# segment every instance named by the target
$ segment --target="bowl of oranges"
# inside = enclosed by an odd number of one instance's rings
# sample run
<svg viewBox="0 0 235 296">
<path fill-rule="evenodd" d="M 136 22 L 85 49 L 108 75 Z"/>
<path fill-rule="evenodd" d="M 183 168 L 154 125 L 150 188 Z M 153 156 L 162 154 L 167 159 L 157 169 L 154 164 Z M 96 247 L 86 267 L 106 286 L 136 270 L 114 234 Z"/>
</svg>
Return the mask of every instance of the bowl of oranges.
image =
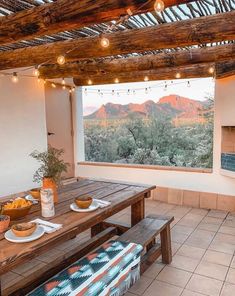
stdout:
<svg viewBox="0 0 235 296">
<path fill-rule="evenodd" d="M 6 202 L 2 206 L 2 211 L 1 209 L 2 215 L 9 215 L 11 220 L 16 220 L 25 217 L 29 212 L 32 206 L 32 202 L 30 201 L 24 200 L 26 199 L 19 197 L 21 198 L 16 198 L 15 200 Z"/>
</svg>

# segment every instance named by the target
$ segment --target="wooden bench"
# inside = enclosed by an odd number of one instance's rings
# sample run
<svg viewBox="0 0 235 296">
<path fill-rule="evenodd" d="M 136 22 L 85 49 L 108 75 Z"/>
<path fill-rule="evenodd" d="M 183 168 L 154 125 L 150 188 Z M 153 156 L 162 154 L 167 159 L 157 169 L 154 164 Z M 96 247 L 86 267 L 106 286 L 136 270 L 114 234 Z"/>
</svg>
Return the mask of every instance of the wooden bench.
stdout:
<svg viewBox="0 0 235 296">
<path fill-rule="evenodd" d="M 151 215 L 142 220 L 137 224 L 133 227 L 128 230 L 117 239 L 120 241 L 131 242 L 142 245 L 146 251 L 141 260 L 141 274 L 158 258 L 162 255 L 162 263 L 170 264 L 172 260 L 171 240 L 170 229 L 170 223 L 174 221 L 174 217 L 170 217 L 157 215 Z M 156 238 L 160 233 L 160 244 L 156 242 Z"/>
</svg>

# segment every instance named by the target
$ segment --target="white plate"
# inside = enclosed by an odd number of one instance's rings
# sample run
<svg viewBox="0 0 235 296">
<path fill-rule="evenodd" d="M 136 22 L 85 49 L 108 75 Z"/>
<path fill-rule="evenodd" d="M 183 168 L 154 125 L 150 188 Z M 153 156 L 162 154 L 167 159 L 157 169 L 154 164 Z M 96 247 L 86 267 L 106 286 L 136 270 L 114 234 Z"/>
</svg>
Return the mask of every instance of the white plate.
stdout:
<svg viewBox="0 0 235 296">
<path fill-rule="evenodd" d="M 35 231 L 32 235 L 25 237 L 19 237 L 14 234 L 11 230 L 8 230 L 5 234 L 5 239 L 6 239 L 11 242 L 18 243 L 24 243 L 33 241 L 38 239 L 43 236 L 45 232 L 43 227 L 39 225 L 38 225 Z"/>
<path fill-rule="evenodd" d="M 82 209 L 78 207 L 75 203 L 73 203 L 70 205 L 70 209 L 76 212 L 90 212 L 95 210 L 99 208 L 99 205 L 97 201 L 93 200 L 93 201 L 89 208 L 85 209 Z"/>
</svg>

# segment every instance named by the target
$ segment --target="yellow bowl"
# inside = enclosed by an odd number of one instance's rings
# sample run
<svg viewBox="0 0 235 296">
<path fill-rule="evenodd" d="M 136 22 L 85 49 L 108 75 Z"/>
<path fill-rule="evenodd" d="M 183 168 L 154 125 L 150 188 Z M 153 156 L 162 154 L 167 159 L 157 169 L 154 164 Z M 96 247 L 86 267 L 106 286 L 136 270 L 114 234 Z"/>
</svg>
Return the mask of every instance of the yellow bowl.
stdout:
<svg viewBox="0 0 235 296">
<path fill-rule="evenodd" d="M 34 233 L 37 227 L 37 224 L 32 222 L 28 222 L 30 223 L 24 223 L 14 224 L 11 228 L 12 231 L 16 236 L 21 237 L 25 237 L 29 236 Z"/>
<path fill-rule="evenodd" d="M 40 199 L 40 188 L 34 188 L 29 191 L 29 192 L 32 197 L 36 199 Z"/>
<path fill-rule="evenodd" d="M 76 198 L 75 197 L 75 202 L 78 207 L 82 209 L 86 209 L 90 207 L 89 206 L 91 205 L 93 199 L 91 199 L 93 198 L 87 195 L 84 195 Z"/>
</svg>

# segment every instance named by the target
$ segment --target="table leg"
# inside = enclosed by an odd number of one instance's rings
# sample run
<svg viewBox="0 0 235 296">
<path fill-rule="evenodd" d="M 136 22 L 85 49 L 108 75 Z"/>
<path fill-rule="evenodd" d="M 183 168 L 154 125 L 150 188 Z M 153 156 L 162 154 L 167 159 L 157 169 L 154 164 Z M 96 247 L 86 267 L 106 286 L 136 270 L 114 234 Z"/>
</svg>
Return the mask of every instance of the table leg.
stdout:
<svg viewBox="0 0 235 296">
<path fill-rule="evenodd" d="M 139 222 L 144 219 L 145 215 L 145 199 L 143 196 L 143 199 L 142 199 L 131 206 L 131 226 L 133 226 Z"/>
<path fill-rule="evenodd" d="M 160 233 L 161 241 L 161 246 L 162 258 L 162 262 L 166 264 L 170 264 L 172 261 L 172 255 L 171 242 L 170 225 L 167 225 L 165 229 Z"/>
<path fill-rule="evenodd" d="M 104 230 L 103 223 L 101 223 L 103 222 L 99 223 L 91 227 L 91 237 L 94 237 L 95 236 Z"/>
</svg>

